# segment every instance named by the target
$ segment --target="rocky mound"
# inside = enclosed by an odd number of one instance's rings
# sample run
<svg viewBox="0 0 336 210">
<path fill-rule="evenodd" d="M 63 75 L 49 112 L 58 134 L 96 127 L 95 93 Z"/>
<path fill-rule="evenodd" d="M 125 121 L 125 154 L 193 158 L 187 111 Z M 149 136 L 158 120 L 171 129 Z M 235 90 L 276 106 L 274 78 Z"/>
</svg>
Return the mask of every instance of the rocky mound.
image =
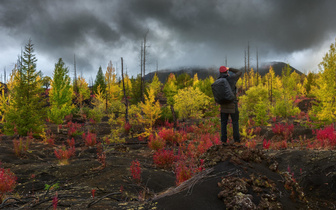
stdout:
<svg viewBox="0 0 336 210">
<path fill-rule="evenodd" d="M 205 165 L 207 169 L 179 186 L 168 190 L 156 196 L 150 204 L 151 206 L 160 209 L 254 209 L 283 209 L 332 208 L 333 204 L 329 202 L 323 203 L 314 202 L 312 198 L 306 196 L 305 191 L 308 189 L 303 189 L 295 178 L 294 173 L 291 169 L 283 170 L 278 169 L 284 169 L 283 163 L 286 163 L 283 156 L 285 154 L 279 154 L 281 158 L 274 154 L 269 155 L 259 150 L 250 150 L 242 146 L 228 145 L 227 144 L 211 147 L 201 158 L 204 159 Z M 277 160 L 281 161 L 281 167 L 277 161 Z M 287 154 L 288 158 L 293 157 Z M 309 151 L 302 151 L 306 153 Z"/>
</svg>

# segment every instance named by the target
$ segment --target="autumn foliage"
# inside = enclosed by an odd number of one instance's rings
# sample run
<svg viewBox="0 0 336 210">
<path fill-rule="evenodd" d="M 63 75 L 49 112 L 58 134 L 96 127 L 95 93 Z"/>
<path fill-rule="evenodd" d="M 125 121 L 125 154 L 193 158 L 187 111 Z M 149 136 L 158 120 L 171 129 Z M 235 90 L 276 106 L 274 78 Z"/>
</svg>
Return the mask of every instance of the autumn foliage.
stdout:
<svg viewBox="0 0 336 210">
<path fill-rule="evenodd" d="M 11 169 L 5 169 L 1 167 L 0 168 L 0 203 L 2 203 L 2 200 L 5 194 L 14 190 L 14 189 L 17 184 L 17 178 L 14 174 L 14 173 L 9 170 Z M 1 161 L 0 164 L 1 166 Z"/>
<path fill-rule="evenodd" d="M 336 145 L 336 133 L 333 126 L 331 125 L 332 126 L 328 126 L 323 129 L 319 129 L 315 131 L 317 140 L 320 146 L 320 147 L 325 148 L 330 148 L 334 149 Z"/>
<path fill-rule="evenodd" d="M 92 94 L 85 77 L 77 77 L 75 92 L 71 84 L 68 70 L 61 58 L 56 62 L 50 90 L 43 91 L 43 79 L 40 73 L 36 71 L 36 61 L 32 44 L 30 41 L 25 48 L 24 55 L 20 57 L 21 66 L 16 66 L 11 75 L 7 91 L 2 85 L 0 99 L 0 115 L 5 133 L 13 135 L 13 150 L 18 158 L 22 158 L 27 152 L 35 134 L 41 135 L 43 141 L 53 147 L 54 157 L 61 165 L 69 164 L 69 159 L 76 155 L 75 144 L 92 148 L 97 147 L 96 159 L 103 165 L 99 169 L 105 168 L 109 150 L 114 146 L 130 139 L 135 141 L 140 140 L 150 148 L 154 167 L 175 172 L 177 186 L 204 169 L 203 163 L 200 159 L 211 147 L 222 144 L 220 137 L 219 107 L 212 98 L 211 83 L 215 80 L 210 76 L 202 81 L 197 75 L 180 74 L 177 79 L 173 73 L 168 76 L 166 83 L 162 84 L 156 73 L 151 82 L 146 82 L 141 76 L 134 79 L 125 74 L 123 85 L 118 80 L 116 72 L 111 61 L 104 76 L 101 67 Z M 321 148 L 336 149 L 336 133 L 334 124 L 336 120 L 336 73 L 335 69 L 336 53 L 335 43 L 330 46 L 330 50 L 324 57 L 318 74 L 311 73 L 307 76 L 296 73 L 287 65 L 283 70 L 282 75 L 276 75 L 272 67 L 263 77 L 251 69 L 237 82 L 240 130 L 242 142 L 249 150 L 260 149 L 270 150 L 291 148 L 298 144 L 304 145 L 311 149 Z M 11 192 L 16 185 L 16 176 L 8 169 L 0 168 L 0 202 L 6 192 Z M 296 116 L 298 120 L 294 123 L 304 126 L 314 126 L 314 139 L 294 139 L 294 127 L 293 120 Z M 54 145 L 61 140 L 52 135 L 50 130 L 45 133 L 46 118 L 49 123 L 58 124 L 57 131 L 67 133 L 69 140 L 62 140 L 61 145 Z M 131 162 L 130 171 L 132 179 L 140 184 L 142 170 L 139 160 Z M 315 101 L 311 110 L 303 112 L 297 107 L 301 100 L 309 94 Z M 99 124 L 103 117 L 107 117 L 111 130 L 107 135 L 100 133 Z M 267 132 L 272 131 L 276 138 L 266 140 L 260 133 L 267 126 Z M 229 125 L 228 136 L 232 138 L 232 126 Z M 76 115 L 76 120 L 66 118 L 71 114 Z M 125 97 L 122 97 L 121 89 L 125 89 Z M 50 106 L 44 103 L 46 97 L 49 101 Z M 42 94 L 47 93 L 48 97 Z"/>
<path fill-rule="evenodd" d="M 137 160 L 133 161 L 132 162 L 130 168 L 130 170 L 133 180 L 139 183 L 141 180 L 141 171 L 140 162 Z"/>
<path fill-rule="evenodd" d="M 67 149 L 65 145 L 62 145 L 62 147 L 58 149 L 55 149 L 54 151 L 55 157 L 59 159 L 59 163 L 62 165 L 67 165 L 69 164 L 69 160 L 74 154 L 75 156 L 75 148 L 76 147 L 72 146 Z"/>
</svg>

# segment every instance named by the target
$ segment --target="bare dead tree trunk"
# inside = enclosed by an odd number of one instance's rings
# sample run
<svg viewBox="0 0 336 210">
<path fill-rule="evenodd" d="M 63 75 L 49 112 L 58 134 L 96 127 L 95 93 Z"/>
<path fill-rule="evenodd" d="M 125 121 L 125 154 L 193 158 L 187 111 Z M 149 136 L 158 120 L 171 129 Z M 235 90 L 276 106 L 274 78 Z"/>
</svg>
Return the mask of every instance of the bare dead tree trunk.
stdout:
<svg viewBox="0 0 336 210">
<path fill-rule="evenodd" d="M 76 58 L 74 53 L 74 91 L 77 92 L 77 81 L 76 66 Z"/>
<path fill-rule="evenodd" d="M 158 60 L 156 60 L 156 73 L 158 76 Z"/>
<path fill-rule="evenodd" d="M 105 75 L 105 79 L 107 77 L 108 79 L 106 84 L 108 88 L 106 88 L 105 109 L 106 114 L 107 112 L 108 106 L 108 102 L 109 94 L 111 85 L 110 81 L 111 83 L 111 78 L 109 78 L 113 75 L 111 74 L 109 73 L 112 72 L 113 72 L 113 65 L 111 60 L 108 64 L 107 71 L 107 73 L 105 74 L 109 74 L 111 75 Z M 109 72 L 109 67 L 111 69 Z"/>
<path fill-rule="evenodd" d="M 258 67 L 259 69 L 258 60 L 258 47 L 256 51 L 257 67 L 257 87 L 259 83 L 259 71 Z"/>
<path fill-rule="evenodd" d="M 250 46 L 248 41 L 247 54 L 247 66 L 248 64 L 247 73 L 249 73 L 251 71 L 250 66 Z M 248 78 L 247 80 L 248 84 L 248 89 L 251 85 L 250 79 L 252 78 Z"/>
<path fill-rule="evenodd" d="M 4 69 L 4 84 L 6 84 L 6 66 Z"/>
<path fill-rule="evenodd" d="M 141 43 L 141 47 L 140 60 L 141 74 L 140 87 L 141 85 L 140 90 L 140 97 L 142 102 L 143 100 L 143 43 Z"/>
<path fill-rule="evenodd" d="M 272 97 L 273 99 L 272 92 L 272 87 L 273 83 L 272 85 L 273 81 L 273 76 L 271 74 L 271 104 L 273 104 L 273 100 Z"/>
<path fill-rule="evenodd" d="M 108 100 L 109 94 L 107 90 L 106 91 L 105 104 L 105 111 L 107 114 L 108 104 Z M 109 85 L 108 83 L 107 85 Z"/>
<path fill-rule="evenodd" d="M 125 88 L 125 89 L 129 91 L 126 91 L 126 95 L 130 96 L 128 95 L 130 95 L 128 84 L 129 83 L 126 83 Z M 129 80 L 129 78 L 127 70 L 127 64 L 126 66 L 126 70 L 125 74 Z"/>
<path fill-rule="evenodd" d="M 246 61 L 246 50 L 244 51 L 245 53 L 244 52 L 245 56 L 245 60 L 244 58 L 245 62 L 245 71 L 244 75 L 245 79 L 245 93 L 247 90 L 247 73 L 246 68 L 247 70 Z"/>
<path fill-rule="evenodd" d="M 144 79 L 146 71 L 145 72 L 146 66 L 146 46 L 147 48 L 146 41 L 149 30 L 147 30 L 144 36 L 143 49 L 143 81 L 142 86 L 143 84 L 142 93 L 142 100 L 144 103 L 144 96 L 143 98 L 144 94 L 144 83 L 145 83 Z"/>
<path fill-rule="evenodd" d="M 125 84 L 124 80 L 123 65 L 123 59 L 121 56 L 121 70 L 122 78 L 123 90 L 125 102 L 126 109 L 125 118 L 125 122 L 127 123 L 129 122 L 128 117 L 128 100 L 126 94 Z"/>
<path fill-rule="evenodd" d="M 171 104 L 170 107 L 172 113 L 174 125 L 174 127 L 177 127 L 177 119 L 176 114 L 174 108 L 173 104 L 172 106 Z"/>
</svg>

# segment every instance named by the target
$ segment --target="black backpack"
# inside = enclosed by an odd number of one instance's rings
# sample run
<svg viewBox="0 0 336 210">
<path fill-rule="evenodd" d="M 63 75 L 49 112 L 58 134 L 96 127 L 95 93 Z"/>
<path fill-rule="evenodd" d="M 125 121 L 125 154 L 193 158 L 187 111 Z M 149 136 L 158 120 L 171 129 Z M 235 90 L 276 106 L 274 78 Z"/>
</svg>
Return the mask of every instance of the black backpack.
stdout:
<svg viewBox="0 0 336 210">
<path fill-rule="evenodd" d="M 228 103 L 234 101 L 235 97 L 235 96 L 227 79 L 225 78 L 218 78 L 211 86 L 212 90 L 215 101 L 219 104 L 223 104 Z"/>
</svg>

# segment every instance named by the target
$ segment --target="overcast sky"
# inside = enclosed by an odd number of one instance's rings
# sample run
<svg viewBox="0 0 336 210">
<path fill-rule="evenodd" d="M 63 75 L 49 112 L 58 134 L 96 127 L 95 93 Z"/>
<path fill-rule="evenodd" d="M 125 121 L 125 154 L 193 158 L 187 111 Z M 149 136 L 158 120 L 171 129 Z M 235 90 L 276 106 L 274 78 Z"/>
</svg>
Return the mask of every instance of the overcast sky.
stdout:
<svg viewBox="0 0 336 210">
<path fill-rule="evenodd" d="M 14 66 L 21 51 L 31 38 L 34 45 L 37 62 L 37 69 L 42 71 L 46 75 L 51 76 L 56 62 L 61 57 L 72 72 L 74 55 L 76 55 L 77 73 L 82 73 L 86 78 L 95 77 L 100 65 L 105 72 L 109 60 L 120 70 L 120 57 L 124 57 L 124 67 L 131 76 L 140 73 L 140 46 L 147 29 L 149 32 L 147 36 L 148 51 L 146 72 L 155 71 L 158 63 L 158 69 L 174 68 L 184 66 L 218 67 L 225 64 L 226 58 L 228 66 L 239 67 L 244 66 L 244 54 L 249 42 L 251 66 L 256 64 L 256 52 L 258 48 L 259 62 L 278 61 L 286 62 L 303 72 L 317 71 L 322 58 L 329 49 L 331 43 L 335 43 L 336 33 L 336 20 L 335 15 L 336 1 L 326 0 L 145 0 L 0 0 L 0 69 L 6 69 L 8 73 Z"/>
</svg>

